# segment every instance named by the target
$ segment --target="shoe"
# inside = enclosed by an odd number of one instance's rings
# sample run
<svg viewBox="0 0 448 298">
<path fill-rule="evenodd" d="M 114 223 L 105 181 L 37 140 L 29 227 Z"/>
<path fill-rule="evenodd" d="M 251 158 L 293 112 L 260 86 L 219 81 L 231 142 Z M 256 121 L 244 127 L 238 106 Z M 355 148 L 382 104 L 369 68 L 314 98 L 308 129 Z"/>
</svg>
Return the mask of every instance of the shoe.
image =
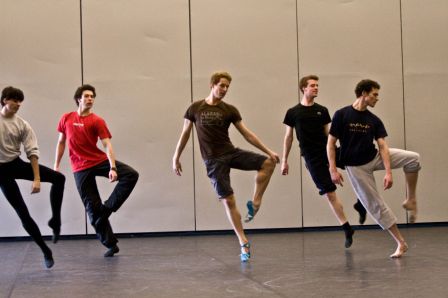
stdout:
<svg viewBox="0 0 448 298">
<path fill-rule="evenodd" d="M 51 254 L 49 255 L 44 255 L 44 263 L 46 267 L 46 268 L 50 269 L 49 268 L 53 267 L 54 263 L 54 260 Z"/>
<path fill-rule="evenodd" d="M 119 252 L 119 247 L 117 245 L 113 245 L 115 246 L 108 248 L 108 250 L 104 253 L 104 257 L 113 257 L 114 255 L 115 254 Z"/>
<path fill-rule="evenodd" d="M 242 245 L 241 246 L 241 252 L 240 256 L 241 262 L 248 262 L 251 256 L 250 249 L 250 242 L 248 242 Z M 246 250 L 247 248 L 247 252 Z"/>
<path fill-rule="evenodd" d="M 258 211 L 258 209 L 255 209 L 252 201 L 247 201 L 246 207 L 247 205 L 248 212 L 244 221 L 246 223 L 252 221 L 255 215 Z"/>
<path fill-rule="evenodd" d="M 355 210 L 359 213 L 359 222 L 360 224 L 364 224 L 366 219 L 366 216 L 367 212 L 363 205 L 361 204 L 359 200 L 353 205 L 353 206 Z"/>
<path fill-rule="evenodd" d="M 52 219 L 50 219 L 48 223 L 48 225 L 52 230 L 53 231 L 52 240 L 53 243 L 57 243 L 59 239 L 60 234 L 60 230 L 61 226 L 60 223 L 54 223 L 56 222 Z"/>
</svg>

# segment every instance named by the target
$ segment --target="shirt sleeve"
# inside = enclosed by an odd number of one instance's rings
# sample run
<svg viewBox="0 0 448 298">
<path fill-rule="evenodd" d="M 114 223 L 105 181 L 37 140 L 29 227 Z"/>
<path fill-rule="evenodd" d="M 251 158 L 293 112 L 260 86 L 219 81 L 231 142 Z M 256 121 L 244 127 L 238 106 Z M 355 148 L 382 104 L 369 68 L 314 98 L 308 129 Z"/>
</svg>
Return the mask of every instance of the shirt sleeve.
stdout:
<svg viewBox="0 0 448 298">
<path fill-rule="evenodd" d="M 66 115 L 63 115 L 60 120 L 57 127 L 57 131 L 61 133 L 64 133 L 65 135 L 65 123 Z"/>
<path fill-rule="evenodd" d="M 289 109 L 286 113 L 284 118 L 283 123 L 284 124 L 291 127 L 294 127 L 294 124 L 292 120 L 291 114 L 291 110 Z"/>
<path fill-rule="evenodd" d="M 323 110 L 323 123 L 321 124 L 325 125 L 329 123 L 331 123 L 331 118 L 329 114 L 328 109 L 324 107 Z"/>
<path fill-rule="evenodd" d="M 24 123 L 24 128 L 23 143 L 25 152 L 28 158 L 29 158 L 34 155 L 38 158 L 39 158 L 40 153 L 38 147 L 37 138 L 33 130 L 29 124 L 25 120 Z"/>
<path fill-rule="evenodd" d="M 112 138 L 112 136 L 110 132 L 104 119 L 100 118 L 99 118 L 97 122 L 97 127 L 96 125 L 98 136 L 101 140 L 103 139 L 110 138 L 108 139 Z"/>
<path fill-rule="evenodd" d="M 329 134 L 337 138 L 340 138 L 340 134 L 342 122 L 342 118 L 341 111 L 339 110 L 335 112 L 335 113 L 332 120 L 332 125 L 331 123 Z"/>
<path fill-rule="evenodd" d="M 377 122 L 375 126 L 376 126 L 375 133 L 375 140 L 376 140 L 380 138 L 384 138 L 388 136 L 387 132 L 383 123 L 381 120 L 382 119 L 377 118 Z"/>
<path fill-rule="evenodd" d="M 232 112 L 231 122 L 234 123 L 238 122 L 242 120 L 241 114 L 240 113 L 236 107 L 230 105 Z"/>
<path fill-rule="evenodd" d="M 187 110 L 184 115 L 184 118 L 190 120 L 191 122 L 195 122 L 195 113 L 194 104 L 191 104 L 189 108 Z"/>
</svg>

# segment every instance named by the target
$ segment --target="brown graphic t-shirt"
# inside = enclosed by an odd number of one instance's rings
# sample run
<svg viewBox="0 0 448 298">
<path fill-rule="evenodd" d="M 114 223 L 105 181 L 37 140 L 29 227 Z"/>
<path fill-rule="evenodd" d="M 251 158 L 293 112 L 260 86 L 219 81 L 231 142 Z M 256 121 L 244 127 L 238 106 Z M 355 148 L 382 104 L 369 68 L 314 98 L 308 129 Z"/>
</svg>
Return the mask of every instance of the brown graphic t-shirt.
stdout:
<svg viewBox="0 0 448 298">
<path fill-rule="evenodd" d="M 228 130 L 231 123 L 235 123 L 242 120 L 241 116 L 236 107 L 221 101 L 218 105 L 210 105 L 205 102 L 205 100 L 200 100 L 195 102 L 189 107 L 184 116 L 187 119 L 195 123 L 197 133 L 199 141 L 202 158 L 205 160 L 215 158 L 229 152 L 233 151 L 235 148 L 230 140 Z"/>
</svg>

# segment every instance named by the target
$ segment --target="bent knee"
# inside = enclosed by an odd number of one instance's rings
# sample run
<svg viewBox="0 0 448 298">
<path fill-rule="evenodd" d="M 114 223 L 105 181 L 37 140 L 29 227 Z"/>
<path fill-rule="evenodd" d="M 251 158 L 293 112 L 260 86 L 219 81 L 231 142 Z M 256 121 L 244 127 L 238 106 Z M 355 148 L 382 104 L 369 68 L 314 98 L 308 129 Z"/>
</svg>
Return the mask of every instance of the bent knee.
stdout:
<svg viewBox="0 0 448 298">
<path fill-rule="evenodd" d="M 138 172 L 134 170 L 131 174 L 131 179 L 137 181 L 139 178 L 139 174 Z"/>
<path fill-rule="evenodd" d="M 411 160 L 407 165 L 403 167 L 404 172 L 409 173 L 413 173 L 418 172 L 421 168 L 420 158 L 420 154 L 416 152 L 410 152 L 410 160 Z"/>
<path fill-rule="evenodd" d="M 65 175 L 59 172 L 56 172 L 55 181 L 57 184 L 64 185 L 66 181 L 66 179 Z"/>
<path fill-rule="evenodd" d="M 270 158 L 267 159 L 263 162 L 261 170 L 262 168 L 262 170 L 273 171 L 275 169 L 276 163 Z"/>
<path fill-rule="evenodd" d="M 125 179 L 128 181 L 130 181 L 137 182 L 139 178 L 139 174 L 136 170 L 132 169 L 133 170 L 130 170 L 121 177 Z M 118 174 L 120 178 L 120 173 L 118 173 Z M 127 178 L 124 178 L 125 177 Z"/>
</svg>

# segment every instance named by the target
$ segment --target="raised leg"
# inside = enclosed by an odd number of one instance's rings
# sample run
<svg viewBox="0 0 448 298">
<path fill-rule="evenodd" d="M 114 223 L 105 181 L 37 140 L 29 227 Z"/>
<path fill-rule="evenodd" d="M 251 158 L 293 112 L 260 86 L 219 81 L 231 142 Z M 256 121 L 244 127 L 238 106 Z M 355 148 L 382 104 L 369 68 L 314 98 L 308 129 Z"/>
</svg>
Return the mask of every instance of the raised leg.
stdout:
<svg viewBox="0 0 448 298">
<path fill-rule="evenodd" d="M 245 221 L 247 222 L 251 221 L 258 211 L 260 207 L 262 202 L 262 198 L 275 168 L 275 162 L 270 159 L 266 159 L 263 164 L 261 169 L 257 173 L 255 179 L 255 185 L 253 198 L 250 203 L 249 201 L 247 206 L 249 211 Z"/>
</svg>

